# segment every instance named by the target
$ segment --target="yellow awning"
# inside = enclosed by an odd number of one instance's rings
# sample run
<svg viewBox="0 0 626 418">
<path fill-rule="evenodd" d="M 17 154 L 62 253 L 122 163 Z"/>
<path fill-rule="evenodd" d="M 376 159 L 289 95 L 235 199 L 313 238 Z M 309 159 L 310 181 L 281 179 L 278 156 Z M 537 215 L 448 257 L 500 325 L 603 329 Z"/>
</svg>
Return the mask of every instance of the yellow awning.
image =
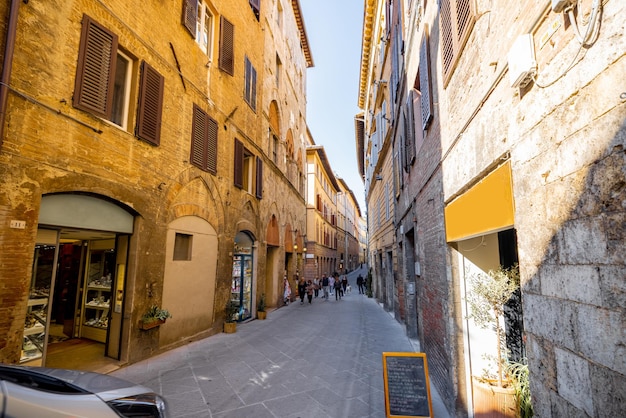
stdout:
<svg viewBox="0 0 626 418">
<path fill-rule="evenodd" d="M 503 165 L 499 167 L 470 189 L 447 205 L 445 209 L 446 241 L 452 242 L 506 229 L 513 227 L 514 223 L 514 206 L 512 188 L 511 166 L 509 160 Z"/>
</svg>

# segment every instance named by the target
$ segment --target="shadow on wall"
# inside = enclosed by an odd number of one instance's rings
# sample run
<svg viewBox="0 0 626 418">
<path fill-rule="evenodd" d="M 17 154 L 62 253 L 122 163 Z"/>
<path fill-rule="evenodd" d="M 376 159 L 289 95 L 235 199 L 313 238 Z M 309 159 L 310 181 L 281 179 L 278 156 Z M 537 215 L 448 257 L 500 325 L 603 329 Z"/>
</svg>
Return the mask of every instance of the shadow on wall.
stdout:
<svg viewBox="0 0 626 418">
<path fill-rule="evenodd" d="M 583 168 L 559 178 L 548 174 L 543 182 L 533 178 L 541 175 L 530 173 L 538 167 L 528 167 L 528 185 L 534 183 L 538 185 L 530 194 L 534 196 L 544 196 L 545 207 L 535 208 L 532 217 L 539 220 L 536 230 L 520 234 L 520 249 L 532 253 L 534 248 L 544 252 L 535 258 L 539 264 L 535 273 L 523 285 L 524 316 L 534 408 L 537 416 L 566 416 L 581 415 L 610 417 L 621 416 L 626 408 L 626 311 L 626 155 L 625 151 L 626 129 L 623 116 L 626 104 L 622 103 L 614 110 L 593 121 L 596 126 L 616 126 L 616 132 L 610 144 Z M 588 143 L 594 139 L 580 133 L 563 141 L 557 149 L 547 151 L 556 154 L 566 146 L 573 150 L 577 148 L 566 142 Z M 553 167 L 556 155 L 545 155 L 542 160 Z"/>
</svg>

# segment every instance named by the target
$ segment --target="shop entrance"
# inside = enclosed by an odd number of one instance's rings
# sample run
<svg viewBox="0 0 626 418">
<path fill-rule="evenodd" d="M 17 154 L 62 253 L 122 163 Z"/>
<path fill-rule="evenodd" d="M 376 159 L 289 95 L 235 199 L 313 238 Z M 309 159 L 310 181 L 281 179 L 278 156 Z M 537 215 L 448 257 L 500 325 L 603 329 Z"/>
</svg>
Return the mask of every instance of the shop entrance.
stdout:
<svg viewBox="0 0 626 418">
<path fill-rule="evenodd" d="M 124 290 L 124 264 L 118 262 L 126 255 L 120 256 L 119 248 L 125 248 L 128 237 L 112 233 L 81 230 L 45 230 L 41 229 L 38 241 L 49 241 L 38 242 L 35 248 L 32 280 L 21 361 L 26 364 L 40 364 L 49 367 L 89 370 L 100 370 L 111 367 L 119 357 L 119 338 Z"/>
<path fill-rule="evenodd" d="M 30 292 L 22 347 L 21 364 L 106 372 L 116 368 L 121 354 L 122 314 L 123 309 L 128 246 L 132 224 L 133 216 L 118 206 L 95 197 L 80 195 L 54 195 L 43 197 L 33 261 Z M 84 228 L 89 225 L 101 227 L 108 224 L 115 229 L 109 230 Z"/>
</svg>

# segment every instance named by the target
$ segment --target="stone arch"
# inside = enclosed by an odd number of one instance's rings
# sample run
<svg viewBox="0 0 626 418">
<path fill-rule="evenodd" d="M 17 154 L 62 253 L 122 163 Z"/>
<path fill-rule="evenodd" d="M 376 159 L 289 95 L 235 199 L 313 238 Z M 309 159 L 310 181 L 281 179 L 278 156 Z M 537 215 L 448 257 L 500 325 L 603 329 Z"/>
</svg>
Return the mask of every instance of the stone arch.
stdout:
<svg viewBox="0 0 626 418">
<path fill-rule="evenodd" d="M 279 110 L 277 102 L 274 100 L 270 103 L 269 110 L 269 122 L 270 128 L 274 134 L 280 137 L 281 132 L 280 127 L 280 117 Z"/>
<path fill-rule="evenodd" d="M 276 247 L 280 246 L 280 234 L 278 225 L 278 221 L 275 215 L 273 214 L 270 219 L 266 231 L 266 241 L 268 246 L 272 246 Z"/>
<path fill-rule="evenodd" d="M 286 144 L 287 156 L 289 160 L 294 160 L 294 145 L 293 134 L 290 128 L 287 132 L 286 137 Z"/>
</svg>

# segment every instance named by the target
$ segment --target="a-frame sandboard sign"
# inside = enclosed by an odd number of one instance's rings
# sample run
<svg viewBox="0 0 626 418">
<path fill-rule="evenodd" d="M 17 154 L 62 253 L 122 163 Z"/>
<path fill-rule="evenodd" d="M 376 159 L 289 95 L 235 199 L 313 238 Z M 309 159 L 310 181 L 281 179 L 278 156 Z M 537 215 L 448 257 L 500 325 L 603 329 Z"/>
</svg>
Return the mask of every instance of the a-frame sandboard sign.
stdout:
<svg viewBox="0 0 626 418">
<path fill-rule="evenodd" d="M 425 353 L 405 352 L 382 352 L 386 418 L 395 418 L 432 417 L 432 409 L 427 361 Z"/>
</svg>

